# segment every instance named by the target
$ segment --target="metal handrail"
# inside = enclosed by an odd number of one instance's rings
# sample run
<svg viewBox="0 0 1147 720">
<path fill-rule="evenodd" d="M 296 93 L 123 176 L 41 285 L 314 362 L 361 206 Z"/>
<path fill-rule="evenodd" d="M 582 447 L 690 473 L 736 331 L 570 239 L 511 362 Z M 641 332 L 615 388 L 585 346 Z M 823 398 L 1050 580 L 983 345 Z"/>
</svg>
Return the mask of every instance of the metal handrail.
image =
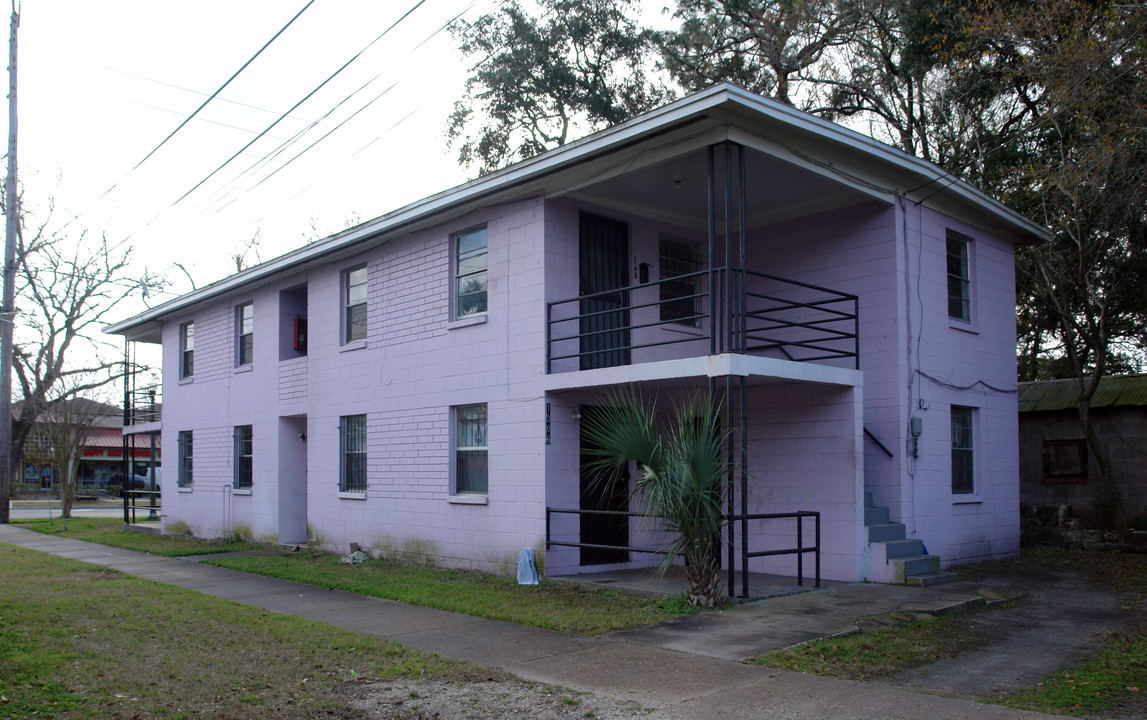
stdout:
<svg viewBox="0 0 1147 720">
<path fill-rule="evenodd" d="M 754 520 L 797 519 L 796 547 L 748 552 L 746 543 L 742 544 L 741 562 L 743 583 L 741 598 L 748 598 L 748 559 L 756 557 L 765 557 L 796 554 L 797 558 L 797 580 L 799 586 L 804 586 L 804 554 L 814 553 L 815 577 L 815 588 L 821 588 L 821 513 L 817 511 L 798 511 L 789 513 L 762 513 L 738 515 L 722 515 L 722 521 L 731 529 L 733 523 L 740 522 L 742 526 L 742 536 L 747 538 L 748 532 L 746 522 Z M 598 510 L 571 508 L 552 508 L 547 506 L 545 522 L 547 552 L 552 547 L 570 547 L 621 550 L 651 554 L 665 554 L 664 549 L 655 549 L 603 544 L 560 541 L 552 539 L 551 514 L 562 514 L 657 518 L 650 514 L 633 511 Z M 806 547 L 803 542 L 804 518 L 814 518 L 814 544 Z M 730 568 L 729 594 L 732 598 L 736 590 L 732 578 L 734 570 Z M 727 542 L 732 543 L 731 531 Z"/>
<path fill-rule="evenodd" d="M 710 341 L 711 352 L 731 352 L 751 355 L 777 351 L 789 360 L 804 362 L 852 358 L 859 369 L 859 347 L 858 296 L 805 282 L 741 268 L 720 267 L 550 302 L 546 306 L 546 372 L 552 373 L 556 361 L 677 344 Z M 636 303 L 619 301 L 616 307 L 582 311 L 579 303 L 587 300 L 625 297 L 644 288 L 656 288 L 667 282 L 706 277 L 709 287 L 688 295 Z M 582 350 L 584 339 L 606 337 L 614 334 L 682 324 L 692 330 L 687 336 L 627 343 Z M 632 322 L 632 312 L 687 301 L 697 312 L 675 319 Z M 820 295 L 804 301 L 749 287 L 748 279 L 758 279 L 780 284 Z M 620 312 L 628 312 L 630 320 L 615 327 L 582 330 L 583 320 L 608 317 Z M 712 285 L 723 288 L 726 283 L 719 278 L 726 274 L 739 281 L 728 283 L 729 288 L 723 291 L 736 296 L 711 304 L 708 312 L 701 311 L 705 298 L 714 296 Z M 554 311 L 578 302 L 577 311 L 562 318 Z M 577 350 L 558 350 L 560 343 L 578 342 Z M 577 325 L 571 331 L 567 325 L 576 321 Z"/>
<path fill-rule="evenodd" d="M 130 501 L 128 505 L 130 524 L 134 524 L 140 521 L 136 517 L 137 510 L 146 510 L 148 514 L 147 520 L 156 520 L 160 519 L 162 510 L 161 503 L 161 499 L 162 495 L 160 490 L 134 490 L 124 489 L 123 492 Z M 148 505 L 139 506 L 136 501 L 141 498 L 148 498 Z"/>
</svg>

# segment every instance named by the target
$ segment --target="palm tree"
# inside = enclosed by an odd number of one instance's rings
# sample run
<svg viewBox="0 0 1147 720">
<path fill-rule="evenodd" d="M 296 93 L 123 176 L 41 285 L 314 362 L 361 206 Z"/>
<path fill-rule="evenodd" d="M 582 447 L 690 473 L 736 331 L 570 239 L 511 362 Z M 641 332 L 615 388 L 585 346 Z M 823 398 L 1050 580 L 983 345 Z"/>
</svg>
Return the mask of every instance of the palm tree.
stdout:
<svg viewBox="0 0 1147 720">
<path fill-rule="evenodd" d="M 730 467 L 722 449 L 728 434 L 719 428 L 719 405 L 707 396 L 699 394 L 674 407 L 668 417 L 659 414 L 654 400 L 646 406 L 632 390 L 619 391 L 596 413 L 583 419 L 583 432 L 596 448 L 590 451 L 599 457 L 594 463 L 603 470 L 613 472 L 632 461 L 638 464 L 638 473 L 632 492 L 644 514 L 658 519 L 673 536 L 662 549 L 664 554 L 658 568 L 663 574 L 679 555 L 684 557 L 688 587 L 687 596 L 690 606 L 713 607 L 721 603 L 719 551 L 722 526 L 722 486 Z"/>
</svg>

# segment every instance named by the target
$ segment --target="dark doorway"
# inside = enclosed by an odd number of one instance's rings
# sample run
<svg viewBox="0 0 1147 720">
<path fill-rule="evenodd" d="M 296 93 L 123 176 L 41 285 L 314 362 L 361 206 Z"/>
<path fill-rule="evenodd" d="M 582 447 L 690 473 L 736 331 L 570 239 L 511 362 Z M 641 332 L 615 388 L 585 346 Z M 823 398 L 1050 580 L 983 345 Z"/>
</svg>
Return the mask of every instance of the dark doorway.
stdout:
<svg viewBox="0 0 1147 720">
<path fill-rule="evenodd" d="M 627 511 L 629 507 L 629 486 L 627 469 L 607 473 L 591 466 L 597 458 L 591 453 L 595 446 L 582 430 L 580 438 L 580 509 L 587 510 Z M 580 518 L 580 542 L 584 543 L 622 547 L 629 546 L 629 518 L 625 516 L 582 514 Z M 580 565 L 591 565 L 626 562 L 631 558 L 628 550 L 608 548 L 580 548 Z M 586 420 L 601 411 L 599 407 L 581 406 L 582 427 L 587 427 Z"/>
<path fill-rule="evenodd" d="M 629 271 L 628 229 L 626 223 L 582 212 L 579 217 L 579 288 L 581 296 L 594 295 L 580 300 L 580 369 L 588 369 L 630 365 L 629 295 L 627 290 Z"/>
</svg>

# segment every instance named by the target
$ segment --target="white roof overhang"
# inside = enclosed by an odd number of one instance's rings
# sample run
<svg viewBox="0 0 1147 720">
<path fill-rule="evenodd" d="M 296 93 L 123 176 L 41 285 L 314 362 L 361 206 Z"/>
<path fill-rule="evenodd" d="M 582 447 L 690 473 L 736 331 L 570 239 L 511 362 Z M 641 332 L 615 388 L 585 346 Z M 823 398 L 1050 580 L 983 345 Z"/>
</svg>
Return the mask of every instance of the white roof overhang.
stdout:
<svg viewBox="0 0 1147 720">
<path fill-rule="evenodd" d="M 579 196 L 625 175 L 691 155 L 696 159 L 710 145 L 730 139 L 767 158 L 787 164 L 811 176 L 831 180 L 833 190 L 819 198 L 821 208 L 866 199 L 892 204 L 897 197 L 934 208 L 1018 243 L 1038 242 L 1049 237 L 1048 231 L 927 161 L 906 154 L 856 132 L 725 83 L 702 91 L 608 129 L 429 197 L 186 294 L 105 328 L 104 333 L 124 335 L 131 341 L 159 342 L 163 318 L 189 312 L 205 305 L 363 251 L 397 237 L 449 221 L 482 206 L 495 205 L 531 196 Z M 778 217 L 759 217 L 762 222 Z"/>
</svg>

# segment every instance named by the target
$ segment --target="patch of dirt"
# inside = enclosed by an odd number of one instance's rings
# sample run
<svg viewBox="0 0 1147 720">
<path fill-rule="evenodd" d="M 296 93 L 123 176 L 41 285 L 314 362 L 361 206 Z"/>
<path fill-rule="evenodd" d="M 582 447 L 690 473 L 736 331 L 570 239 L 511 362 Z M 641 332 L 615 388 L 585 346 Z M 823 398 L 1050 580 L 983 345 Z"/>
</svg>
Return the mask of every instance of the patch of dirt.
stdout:
<svg viewBox="0 0 1147 720">
<path fill-rule="evenodd" d="M 679 720 L 679 716 L 630 701 L 614 699 L 521 681 L 454 683 L 422 679 L 397 681 L 367 685 L 350 705 L 370 718 L 381 720 L 517 720 L 521 718 L 544 720 L 623 720 L 629 718 L 645 718 L 649 720 Z"/>
<path fill-rule="evenodd" d="M 950 621 L 957 629 L 987 640 L 975 650 L 884 678 L 880 682 L 907 689 L 974 699 L 991 698 L 1028 689 L 1062 666 L 1081 663 L 1103 643 L 1108 633 L 1131 627 L 1144 619 L 1143 607 L 1127 607 L 1126 599 L 1097 586 L 1084 572 L 1069 568 L 1013 568 L 1005 575 L 995 575 L 987 580 L 994 589 L 1023 591 L 1025 598 L 1006 606 L 952 617 Z"/>
</svg>

